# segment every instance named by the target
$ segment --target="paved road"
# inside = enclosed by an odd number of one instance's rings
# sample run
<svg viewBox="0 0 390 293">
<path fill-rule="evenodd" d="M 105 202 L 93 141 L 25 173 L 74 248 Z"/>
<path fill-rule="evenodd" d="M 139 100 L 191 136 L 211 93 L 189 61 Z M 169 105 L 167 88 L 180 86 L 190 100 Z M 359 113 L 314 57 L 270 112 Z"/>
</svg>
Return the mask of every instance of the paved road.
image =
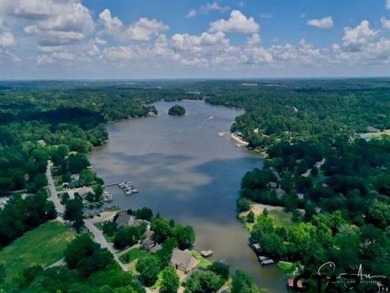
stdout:
<svg viewBox="0 0 390 293">
<path fill-rule="evenodd" d="M 51 163 L 49 162 L 48 161 L 47 171 L 46 169 L 46 174 L 50 196 L 51 201 L 53 202 L 56 210 L 59 215 L 65 214 L 64 213 L 65 210 L 64 207 L 61 203 L 56 190 L 50 167 Z"/>
<path fill-rule="evenodd" d="M 127 267 L 123 265 L 116 254 L 116 251 L 111 244 L 108 243 L 103 235 L 103 233 L 93 224 L 91 220 L 87 219 L 85 221 L 84 219 L 85 225 L 85 226 L 94 236 L 94 241 L 99 244 L 103 248 L 107 248 L 112 254 L 114 258 L 118 264 L 122 269 L 122 270 L 127 271 Z"/>
<path fill-rule="evenodd" d="M 94 225 L 93 221 L 85 218 L 84 223 L 86 228 L 92 233 L 94 237 L 94 241 L 99 244 L 102 248 L 106 248 L 110 251 L 113 256 L 115 260 L 122 269 L 122 270 L 126 271 L 129 269 L 123 265 L 116 254 L 115 255 L 116 251 L 111 244 L 108 243 L 100 230 Z M 50 197 L 54 204 L 57 212 L 59 215 L 63 215 L 65 210 L 59 199 L 57 191 L 55 187 L 50 168 L 50 162 L 48 162 L 48 166 L 47 168 L 46 175 L 48 182 L 48 186 L 50 193 Z"/>
</svg>

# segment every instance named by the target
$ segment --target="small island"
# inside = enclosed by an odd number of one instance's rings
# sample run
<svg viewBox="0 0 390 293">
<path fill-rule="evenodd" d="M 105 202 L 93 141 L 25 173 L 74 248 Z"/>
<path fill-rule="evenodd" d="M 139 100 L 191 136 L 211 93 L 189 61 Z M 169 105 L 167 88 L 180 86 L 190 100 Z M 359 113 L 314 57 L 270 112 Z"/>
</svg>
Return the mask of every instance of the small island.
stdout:
<svg viewBox="0 0 390 293">
<path fill-rule="evenodd" d="M 169 109 L 168 114 L 168 115 L 175 116 L 181 116 L 185 115 L 186 111 L 184 107 L 180 105 L 176 105 L 178 104 L 175 105 Z"/>
</svg>

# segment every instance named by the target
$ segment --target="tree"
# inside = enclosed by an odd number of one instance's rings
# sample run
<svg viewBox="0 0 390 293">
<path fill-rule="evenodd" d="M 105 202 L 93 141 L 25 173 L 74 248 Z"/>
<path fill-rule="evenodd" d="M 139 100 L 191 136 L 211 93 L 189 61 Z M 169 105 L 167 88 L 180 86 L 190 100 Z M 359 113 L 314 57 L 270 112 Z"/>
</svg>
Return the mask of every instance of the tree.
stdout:
<svg viewBox="0 0 390 293">
<path fill-rule="evenodd" d="M 198 271 L 191 275 L 191 276 L 187 282 L 186 280 L 185 287 L 185 293 L 210 293 L 215 292 L 223 285 L 224 281 L 223 279 L 218 276 L 218 275 L 211 271 Z"/>
<path fill-rule="evenodd" d="M 168 115 L 175 116 L 181 116 L 185 115 L 186 111 L 184 107 L 180 105 L 177 105 L 177 104 L 173 106 L 168 110 Z"/>
<path fill-rule="evenodd" d="M 250 208 L 251 202 L 247 199 L 243 197 L 240 197 L 237 201 L 237 207 L 239 212 L 241 212 L 248 211 Z"/>
<path fill-rule="evenodd" d="M 254 223 L 255 221 L 255 215 L 253 211 L 250 211 L 247 216 L 247 222 L 250 223 Z"/>
<path fill-rule="evenodd" d="M 6 271 L 5 267 L 3 263 L 1 263 L 0 266 L 0 285 L 5 281 L 6 277 Z"/>
<path fill-rule="evenodd" d="M 134 213 L 136 217 L 136 218 L 145 220 L 149 221 L 153 218 L 153 214 L 152 210 L 146 207 L 142 207 L 144 208 L 139 209 Z"/>
<path fill-rule="evenodd" d="M 178 242 L 179 248 L 183 250 L 186 249 L 191 248 L 196 238 L 194 229 L 190 226 L 185 226 L 177 225 L 175 231 L 175 236 Z"/>
<path fill-rule="evenodd" d="M 141 278 L 145 286 L 151 286 L 157 281 L 158 275 L 160 271 L 160 262 L 158 258 L 154 256 L 150 256 L 143 258 L 139 259 L 136 265 L 136 269 L 139 274 L 140 272 Z"/>
<path fill-rule="evenodd" d="M 70 269 L 74 269 L 78 267 L 79 263 L 84 257 L 92 255 L 95 250 L 98 249 L 98 244 L 92 241 L 91 237 L 85 233 L 76 237 L 67 247 L 64 253 L 65 261 Z"/>
<path fill-rule="evenodd" d="M 262 234 L 261 240 L 264 250 L 272 256 L 273 256 L 279 259 L 283 257 L 286 253 L 286 248 L 285 246 L 282 238 L 275 234 L 268 233 L 263 235 Z"/>
<path fill-rule="evenodd" d="M 86 185 L 87 186 L 92 185 L 95 179 L 95 175 L 93 171 L 90 169 L 86 168 L 81 171 L 79 175 L 79 184 L 82 186 Z"/>
<path fill-rule="evenodd" d="M 385 203 L 385 202 L 380 201 L 376 201 L 369 207 L 369 211 L 368 215 L 371 222 L 378 226 L 383 228 L 389 225 L 390 223 L 390 205 Z"/>
<path fill-rule="evenodd" d="M 114 244 L 115 248 L 120 249 L 122 249 L 128 246 L 132 246 L 137 243 L 138 230 L 134 227 L 126 227 L 124 226 L 119 228 L 117 232 L 115 234 L 114 240 Z"/>
<path fill-rule="evenodd" d="M 172 228 L 169 224 L 169 222 L 165 219 L 160 217 L 156 217 L 152 223 L 152 229 L 155 233 L 154 237 L 157 242 L 160 243 L 164 242 L 165 240 L 173 234 Z"/>
<path fill-rule="evenodd" d="M 168 266 L 162 271 L 162 278 L 160 290 L 161 293 L 176 293 L 179 287 L 180 282 L 179 278 L 176 273 L 176 272 L 173 268 Z"/>
<path fill-rule="evenodd" d="M 109 236 L 113 236 L 118 229 L 118 226 L 116 222 L 112 221 L 107 221 L 102 224 L 103 233 Z"/>
<path fill-rule="evenodd" d="M 163 266 L 164 265 L 168 265 L 174 248 L 176 248 L 178 245 L 177 239 L 172 237 L 165 241 L 162 246 L 162 249 L 159 250 L 156 255 L 158 256 Z"/>
<path fill-rule="evenodd" d="M 215 262 L 213 262 L 208 268 L 209 270 L 214 272 L 225 280 L 225 281 L 229 279 L 229 265 L 219 261 Z"/>
<path fill-rule="evenodd" d="M 75 174 L 80 172 L 84 169 L 90 165 L 88 159 L 85 154 L 77 153 L 75 154 L 73 154 L 69 155 L 68 160 L 68 168 L 71 173 Z"/>
<path fill-rule="evenodd" d="M 243 271 L 237 270 L 233 278 L 232 285 L 232 293 L 259 293 L 259 290 L 249 276 L 245 273 Z"/>
<path fill-rule="evenodd" d="M 65 207 L 64 219 L 70 221 L 72 224 L 75 230 L 78 231 L 84 226 L 83 213 L 83 204 L 81 199 L 76 197 L 75 199 L 69 200 L 66 202 Z"/>
</svg>

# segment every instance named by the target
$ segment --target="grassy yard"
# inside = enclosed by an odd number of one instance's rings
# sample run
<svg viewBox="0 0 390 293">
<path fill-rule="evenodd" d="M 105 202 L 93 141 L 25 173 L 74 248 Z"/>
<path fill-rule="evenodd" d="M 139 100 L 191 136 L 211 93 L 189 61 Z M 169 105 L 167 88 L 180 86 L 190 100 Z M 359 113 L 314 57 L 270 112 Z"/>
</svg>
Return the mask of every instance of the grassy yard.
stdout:
<svg viewBox="0 0 390 293">
<path fill-rule="evenodd" d="M 114 240 L 114 236 L 110 236 L 103 232 L 103 234 L 105 238 L 108 241 L 106 242 L 111 242 L 111 244 Z M 98 222 L 100 223 L 96 223 L 94 224 L 96 228 L 97 228 L 102 231 L 103 231 L 103 222 Z"/>
<path fill-rule="evenodd" d="M 201 254 L 194 250 L 191 250 L 191 255 L 199 261 L 198 266 L 198 267 L 203 268 L 207 268 L 210 264 L 211 266 L 212 262 L 205 258 L 201 256 Z"/>
<path fill-rule="evenodd" d="M 277 264 L 278 268 L 284 272 L 287 276 L 293 276 L 295 272 L 296 274 L 297 268 L 297 264 L 295 263 L 284 261 L 279 261 Z"/>
<path fill-rule="evenodd" d="M 72 230 L 63 224 L 55 221 L 51 221 L 42 225 L 35 229 L 26 233 L 21 237 L 17 239 L 12 243 L 0 251 L 0 263 L 4 264 L 6 271 L 6 282 L 10 282 L 15 277 L 26 268 L 33 265 L 41 265 L 44 267 L 50 265 L 63 257 L 63 253 L 67 245 L 76 235 Z"/>
<path fill-rule="evenodd" d="M 271 218 L 276 226 L 281 227 L 288 228 L 295 224 L 292 221 L 292 214 L 291 212 L 287 212 L 280 210 L 269 210 L 268 213 L 268 217 Z M 242 221 L 248 231 L 252 231 L 253 227 L 256 223 L 248 223 L 247 220 L 247 216 L 241 215 L 239 219 Z"/>
<path fill-rule="evenodd" d="M 281 227 L 287 228 L 291 227 L 294 223 L 292 221 L 292 213 L 290 212 L 281 211 L 277 210 L 270 210 L 268 216 L 269 217 L 273 220 L 276 226 Z"/>
<path fill-rule="evenodd" d="M 135 260 L 143 258 L 149 255 L 150 254 L 143 250 L 138 248 L 133 248 L 135 249 L 132 249 L 120 257 L 120 261 L 124 263 L 130 263 Z"/>
</svg>

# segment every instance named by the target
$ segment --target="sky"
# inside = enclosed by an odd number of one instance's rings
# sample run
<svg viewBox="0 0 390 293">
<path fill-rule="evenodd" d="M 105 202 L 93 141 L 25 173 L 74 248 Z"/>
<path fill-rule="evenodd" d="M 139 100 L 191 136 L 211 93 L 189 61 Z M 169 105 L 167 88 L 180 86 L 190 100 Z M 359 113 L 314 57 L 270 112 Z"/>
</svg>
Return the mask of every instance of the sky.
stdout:
<svg viewBox="0 0 390 293">
<path fill-rule="evenodd" d="M 278 78 L 361 77 L 390 76 L 390 0 L 208 0 L 0 0 L 0 80 L 69 79 L 159 79 L 182 78 Z"/>
</svg>

